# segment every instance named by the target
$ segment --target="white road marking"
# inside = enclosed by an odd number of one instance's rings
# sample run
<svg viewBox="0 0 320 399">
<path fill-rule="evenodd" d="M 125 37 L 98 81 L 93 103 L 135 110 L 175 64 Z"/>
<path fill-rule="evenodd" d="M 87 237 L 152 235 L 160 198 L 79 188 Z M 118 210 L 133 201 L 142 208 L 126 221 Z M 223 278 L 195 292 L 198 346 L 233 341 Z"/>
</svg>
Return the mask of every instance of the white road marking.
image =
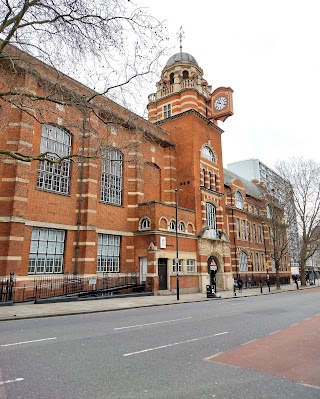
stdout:
<svg viewBox="0 0 320 399">
<path fill-rule="evenodd" d="M 0 385 L 8 384 L 9 383 L 22 381 L 25 379 L 23 378 L 17 378 L 13 380 L 0 381 Z"/>
<path fill-rule="evenodd" d="M 228 334 L 228 332 L 220 332 L 222 333 L 218 333 L 208 336 L 200 337 L 184 341 L 176 342 L 171 344 L 163 345 L 158 347 L 150 348 L 139 351 L 123 354 L 123 356 L 129 356 L 137 354 L 143 353 L 160 349 L 162 349 L 178 345 L 192 342 L 199 341 L 205 339 L 211 338 L 217 336 Z"/>
<path fill-rule="evenodd" d="M 35 340 L 25 341 L 13 343 L 7 344 L 2 344 L 1 347 L 6 347 L 10 346 L 19 345 L 30 343 L 45 341 L 58 339 L 56 338 L 58 337 L 52 337 L 50 338 L 46 338 Z"/>
<path fill-rule="evenodd" d="M 193 318 L 191 317 L 186 317 L 188 318 L 184 318 L 171 320 L 162 321 L 150 323 L 136 325 L 126 326 L 124 327 L 114 328 L 114 330 L 119 330 L 133 328 L 145 326 L 160 324 L 165 323 L 169 323 L 179 321 L 187 320 Z"/>
<path fill-rule="evenodd" d="M 282 330 L 277 330 L 275 331 L 270 333 L 267 335 L 272 335 L 276 334 Z"/>
<path fill-rule="evenodd" d="M 258 340 L 257 339 L 253 339 L 251 340 L 250 340 L 246 342 L 241 344 L 241 346 L 244 346 L 254 342 Z"/>
</svg>

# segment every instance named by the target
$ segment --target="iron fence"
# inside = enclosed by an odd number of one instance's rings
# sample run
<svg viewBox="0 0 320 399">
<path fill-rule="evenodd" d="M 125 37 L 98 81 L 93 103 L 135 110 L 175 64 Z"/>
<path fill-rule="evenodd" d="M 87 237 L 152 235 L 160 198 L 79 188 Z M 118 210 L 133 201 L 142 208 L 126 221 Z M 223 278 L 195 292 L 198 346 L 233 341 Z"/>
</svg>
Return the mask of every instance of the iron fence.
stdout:
<svg viewBox="0 0 320 399">
<path fill-rule="evenodd" d="M 120 275 L 108 274 L 104 274 L 101 276 L 92 276 L 92 277 L 76 275 L 67 275 L 51 277 L 52 276 L 43 276 L 35 277 L 34 282 L 34 299 L 40 299 L 63 296 L 92 294 L 95 293 L 112 292 L 124 290 L 129 290 L 140 285 L 140 275 L 137 273 L 129 273 Z"/>
<path fill-rule="evenodd" d="M 243 284 L 243 288 L 253 288 L 260 287 L 260 281 L 262 285 L 267 285 L 267 277 L 265 272 L 264 274 L 256 275 L 242 275 Z M 283 285 L 290 284 L 291 282 L 290 276 L 280 276 L 280 284 Z M 276 285 L 276 277 L 274 274 L 270 275 L 269 276 L 269 284 L 272 285 Z"/>
<path fill-rule="evenodd" d="M 14 300 L 14 292 L 15 280 L 13 277 L 13 273 L 11 276 L 11 273 L 9 278 L 2 278 L 0 281 L 0 302 L 10 302 Z"/>
</svg>

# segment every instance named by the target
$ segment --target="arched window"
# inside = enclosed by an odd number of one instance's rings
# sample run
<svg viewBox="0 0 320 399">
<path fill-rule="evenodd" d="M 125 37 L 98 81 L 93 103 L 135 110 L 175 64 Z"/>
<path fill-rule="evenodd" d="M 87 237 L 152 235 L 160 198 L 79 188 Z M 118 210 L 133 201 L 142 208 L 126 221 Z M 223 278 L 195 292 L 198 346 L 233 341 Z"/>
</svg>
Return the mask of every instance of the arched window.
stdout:
<svg viewBox="0 0 320 399">
<path fill-rule="evenodd" d="M 184 70 L 182 74 L 183 79 L 189 79 L 189 72 L 186 70 Z"/>
<path fill-rule="evenodd" d="M 151 225 L 150 223 L 150 219 L 148 218 L 143 218 L 140 223 L 140 229 L 142 230 L 146 230 L 150 229 Z"/>
<path fill-rule="evenodd" d="M 185 232 L 186 230 L 186 228 L 184 222 L 180 221 L 178 226 L 178 230 L 181 232 Z"/>
<path fill-rule="evenodd" d="M 123 161 L 121 152 L 116 149 L 111 147 L 107 147 L 103 152 L 102 157 L 101 187 L 100 199 L 102 202 L 109 203 L 115 205 L 122 205 L 122 183 Z"/>
<path fill-rule="evenodd" d="M 174 73 L 172 73 L 174 72 L 170 73 L 170 84 L 174 84 Z"/>
<path fill-rule="evenodd" d="M 37 187 L 41 189 L 63 194 L 67 194 L 69 192 L 70 170 L 70 160 L 66 159 L 58 163 L 52 163 L 48 161 L 40 161 L 38 172 Z M 41 153 L 47 153 L 47 158 L 54 160 L 71 154 L 71 143 L 72 135 L 59 127 L 51 125 L 43 125 L 42 130 L 40 150 Z"/>
<path fill-rule="evenodd" d="M 238 191 L 237 190 L 235 195 L 236 201 L 236 207 L 239 209 L 243 209 L 243 198 L 240 192 Z"/>
<path fill-rule="evenodd" d="M 246 253 L 242 251 L 239 254 L 239 266 L 240 272 L 247 272 L 248 270 L 248 258 Z"/>
<path fill-rule="evenodd" d="M 216 229 L 216 207 L 210 203 L 206 203 L 206 225 L 212 229 Z"/>
<path fill-rule="evenodd" d="M 271 212 L 270 207 L 268 204 L 266 207 L 266 215 L 268 219 L 271 219 Z"/>
<path fill-rule="evenodd" d="M 204 146 L 201 151 L 201 156 L 206 159 L 207 159 L 212 162 L 215 162 L 215 157 L 213 152 L 208 146 Z"/>
<path fill-rule="evenodd" d="M 175 220 L 170 220 L 169 227 L 170 230 L 175 230 L 176 228 L 176 224 Z"/>
</svg>

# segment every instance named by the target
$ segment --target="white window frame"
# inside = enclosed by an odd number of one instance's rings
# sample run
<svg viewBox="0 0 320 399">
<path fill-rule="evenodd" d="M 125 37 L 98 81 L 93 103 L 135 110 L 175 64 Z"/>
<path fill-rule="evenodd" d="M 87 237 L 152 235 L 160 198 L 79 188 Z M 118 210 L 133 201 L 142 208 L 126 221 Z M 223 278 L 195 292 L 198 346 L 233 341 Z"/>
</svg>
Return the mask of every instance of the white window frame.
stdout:
<svg viewBox="0 0 320 399">
<path fill-rule="evenodd" d="M 241 209 L 242 211 L 244 203 L 242 195 L 239 191 L 236 191 L 235 198 L 236 204 L 236 208 Z"/>
<path fill-rule="evenodd" d="M 64 256 L 65 238 L 65 231 L 63 230 L 42 228 L 33 227 L 32 232 L 30 250 L 28 274 L 59 274 L 63 273 Z"/>
<path fill-rule="evenodd" d="M 98 236 L 97 262 L 97 273 L 116 273 L 120 272 L 120 258 L 121 238 L 120 236 L 104 234 L 99 233 Z"/>
<path fill-rule="evenodd" d="M 57 163 L 53 163 L 48 160 L 40 161 L 38 167 L 37 188 L 43 190 L 61 194 L 69 194 L 70 176 L 70 159 L 65 159 Z M 52 125 L 48 125 L 42 125 L 42 129 L 40 149 L 41 154 L 47 153 L 46 154 L 47 159 L 57 160 L 71 154 L 71 149 L 72 137 L 70 133 L 59 127 Z"/>
<path fill-rule="evenodd" d="M 257 253 L 255 253 L 255 261 L 256 271 L 260 271 L 260 263 L 259 254 Z"/>
<path fill-rule="evenodd" d="M 180 274 L 183 270 L 183 261 L 184 260 L 180 259 L 178 261 L 178 270 Z M 176 259 L 172 259 L 172 270 L 175 274 L 176 272 Z"/>
<path fill-rule="evenodd" d="M 175 231 L 176 229 L 176 222 L 173 218 L 171 221 L 170 219 L 169 226 L 169 230 L 171 230 Z"/>
<path fill-rule="evenodd" d="M 101 179 L 100 200 L 101 202 L 110 204 L 115 205 L 122 205 L 123 177 L 123 158 L 122 153 L 117 149 L 112 147 L 108 147 L 103 150 L 102 159 Z"/>
<path fill-rule="evenodd" d="M 243 251 L 241 251 L 238 256 L 239 260 L 239 268 L 240 272 L 247 272 L 248 270 L 248 258 L 247 254 Z"/>
<path fill-rule="evenodd" d="M 146 217 L 147 218 L 143 218 L 140 223 L 140 229 L 143 230 L 149 230 L 151 227 L 150 219 Z"/>
<path fill-rule="evenodd" d="M 187 272 L 194 273 L 195 271 L 195 260 L 193 259 L 187 259 L 186 264 L 187 268 Z"/>
<path fill-rule="evenodd" d="M 214 163 L 215 161 L 215 157 L 214 153 L 210 147 L 206 145 L 204 146 L 203 146 L 201 150 L 201 154 L 202 158 L 206 159 Z"/>
<path fill-rule="evenodd" d="M 165 105 L 164 106 L 164 119 L 170 118 L 172 116 L 171 105 L 172 104 L 167 104 Z"/>
<path fill-rule="evenodd" d="M 184 222 L 182 221 L 180 221 L 178 225 L 178 231 L 180 232 L 184 232 L 186 231 L 186 227 Z"/>
<path fill-rule="evenodd" d="M 217 226 L 216 217 L 216 207 L 212 204 L 208 202 L 206 204 L 206 222 L 207 226 L 211 228 L 216 230 Z"/>
</svg>

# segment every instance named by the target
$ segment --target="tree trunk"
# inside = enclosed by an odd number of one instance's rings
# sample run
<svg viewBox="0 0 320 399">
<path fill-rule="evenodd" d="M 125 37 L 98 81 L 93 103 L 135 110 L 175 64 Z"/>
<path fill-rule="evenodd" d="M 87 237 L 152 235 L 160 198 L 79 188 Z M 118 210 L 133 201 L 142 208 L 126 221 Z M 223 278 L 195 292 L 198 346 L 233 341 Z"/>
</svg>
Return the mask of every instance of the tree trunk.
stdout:
<svg viewBox="0 0 320 399">
<path fill-rule="evenodd" d="M 281 289 L 280 281 L 279 268 L 280 268 L 279 261 L 277 260 L 275 261 L 276 277 L 276 288 L 277 290 Z"/>
</svg>

